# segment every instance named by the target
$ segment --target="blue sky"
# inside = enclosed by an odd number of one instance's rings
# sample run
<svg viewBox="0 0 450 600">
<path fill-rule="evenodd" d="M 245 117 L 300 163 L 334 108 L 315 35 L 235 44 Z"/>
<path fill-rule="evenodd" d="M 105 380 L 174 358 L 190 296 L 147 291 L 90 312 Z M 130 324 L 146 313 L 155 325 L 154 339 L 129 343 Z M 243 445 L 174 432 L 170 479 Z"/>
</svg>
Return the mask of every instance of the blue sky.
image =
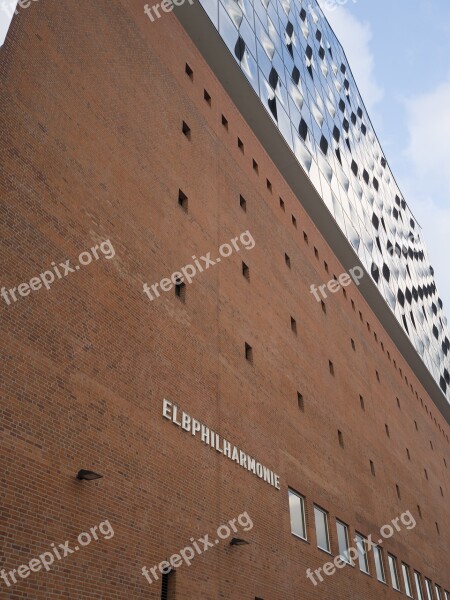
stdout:
<svg viewBox="0 0 450 600">
<path fill-rule="evenodd" d="M 335 0 L 320 0 L 325 14 L 344 48 L 375 129 L 395 177 L 409 205 L 422 227 L 424 240 L 435 272 L 438 287 L 446 314 L 450 315 L 450 279 L 447 264 L 450 258 L 450 108 L 450 2 L 443 0 L 338 0 L 334 9 L 330 8 Z"/>
<path fill-rule="evenodd" d="M 446 313 L 450 314 L 450 277 L 447 267 L 450 224 L 450 2 L 446 0 L 319 0 L 329 21 L 343 45 L 370 116 L 392 170 L 407 201 L 423 229 L 423 235 L 436 276 L 437 283 Z M 4 39 L 10 19 L 1 8 L 2 4 L 13 5 L 17 0 L 0 0 L 0 46 Z"/>
</svg>

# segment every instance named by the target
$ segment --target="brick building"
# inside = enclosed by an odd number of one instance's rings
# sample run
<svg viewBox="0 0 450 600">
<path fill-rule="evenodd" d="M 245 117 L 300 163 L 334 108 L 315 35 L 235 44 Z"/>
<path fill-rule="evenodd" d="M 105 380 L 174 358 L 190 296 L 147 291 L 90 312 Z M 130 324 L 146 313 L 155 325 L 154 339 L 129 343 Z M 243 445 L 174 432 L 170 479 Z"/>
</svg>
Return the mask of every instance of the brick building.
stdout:
<svg viewBox="0 0 450 600">
<path fill-rule="evenodd" d="M 379 599 L 411 594 L 418 600 L 450 600 L 449 410 L 444 363 L 434 372 L 380 292 L 376 277 L 347 241 L 308 176 L 290 155 L 277 124 L 244 81 L 245 76 L 201 6 L 188 4 L 151 22 L 139 3 L 79 0 L 75 5 L 46 0 L 18 10 L 0 53 L 1 250 L 2 280 L 1 529 L 1 599 L 157 599 L 184 600 Z M 207 536 L 218 543 L 164 574 L 151 569 Z M 348 566 L 324 566 L 357 542 L 359 551 Z M 75 477 L 81 468 L 104 475 L 96 481 L 80 481 Z M 331 284 L 317 300 L 310 290 L 335 279 L 344 285 Z M 192 284 L 180 276 L 183 265 L 196 266 Z M 234 519 L 235 528 L 218 540 L 218 527 Z M 364 269 L 362 280 L 341 277 L 355 267 Z M 236 45 L 240 61 L 246 55 L 241 41 Z M 378 546 L 364 545 L 370 535 Z"/>
</svg>

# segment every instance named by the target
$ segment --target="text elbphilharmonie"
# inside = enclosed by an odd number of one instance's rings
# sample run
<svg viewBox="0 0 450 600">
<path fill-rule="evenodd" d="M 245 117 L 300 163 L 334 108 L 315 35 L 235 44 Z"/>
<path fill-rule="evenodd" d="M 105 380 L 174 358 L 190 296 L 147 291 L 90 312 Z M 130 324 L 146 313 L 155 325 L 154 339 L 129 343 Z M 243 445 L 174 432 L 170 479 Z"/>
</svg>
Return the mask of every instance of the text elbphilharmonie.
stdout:
<svg viewBox="0 0 450 600">
<path fill-rule="evenodd" d="M 181 410 L 174 404 L 166 399 L 163 399 L 163 417 L 169 420 L 186 432 L 198 437 L 197 434 L 202 442 L 214 449 L 219 453 L 233 461 L 243 468 L 248 470 L 273 487 L 280 490 L 280 480 L 279 476 L 243 451 L 223 438 L 218 434 L 187 413 Z"/>
</svg>

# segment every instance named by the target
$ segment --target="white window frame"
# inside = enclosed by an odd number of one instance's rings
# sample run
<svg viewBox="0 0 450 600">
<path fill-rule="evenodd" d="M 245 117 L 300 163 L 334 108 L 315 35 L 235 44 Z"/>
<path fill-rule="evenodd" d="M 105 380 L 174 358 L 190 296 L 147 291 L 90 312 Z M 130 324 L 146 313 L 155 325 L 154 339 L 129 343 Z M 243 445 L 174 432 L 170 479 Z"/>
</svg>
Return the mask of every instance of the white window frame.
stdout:
<svg viewBox="0 0 450 600">
<path fill-rule="evenodd" d="M 386 575 L 384 563 L 383 558 L 383 554 L 382 550 L 380 546 L 374 546 L 374 558 L 376 575 L 378 580 L 379 581 L 383 583 L 387 583 L 386 579 Z M 381 577 L 380 579 L 380 574 L 378 572 L 377 561 L 377 557 L 378 557 L 380 569 L 381 569 Z"/>
<path fill-rule="evenodd" d="M 399 574 L 397 558 L 393 555 L 388 553 L 388 561 L 391 580 L 392 585 L 393 589 L 398 590 L 396 591 L 401 591 L 401 587 Z"/>
<path fill-rule="evenodd" d="M 417 593 L 417 596 L 418 600 L 425 600 L 424 597 L 422 583 L 422 578 L 420 573 L 414 570 L 414 581 Z"/>
<path fill-rule="evenodd" d="M 405 563 L 402 562 L 402 572 L 404 585 L 405 589 L 405 593 L 409 598 L 413 598 L 413 591 L 410 570 L 409 566 Z"/>
<path fill-rule="evenodd" d="M 314 505 L 314 513 L 316 533 L 317 547 L 322 550 L 326 552 L 331 554 L 330 536 L 329 531 L 329 516 L 327 512 L 316 505 Z M 327 538 L 328 547 L 324 549 L 321 545 L 320 547 L 317 534 L 316 513 L 321 513 L 324 517 L 325 526 Z"/>
<path fill-rule="evenodd" d="M 370 568 L 368 559 L 367 546 L 367 538 L 360 533 L 356 533 L 357 540 L 356 544 L 358 556 L 358 564 L 361 571 L 362 572 L 370 575 Z M 362 568 L 361 563 L 362 559 L 365 561 L 366 569 Z M 362 549 L 361 546 L 361 541 L 362 543 Z"/>
<path fill-rule="evenodd" d="M 425 588 L 427 596 L 427 600 L 434 600 L 434 598 L 432 584 L 431 580 L 425 577 Z"/>
<path fill-rule="evenodd" d="M 341 552 L 341 548 L 339 548 L 339 555 L 342 559 L 346 563 L 353 566 L 353 563 L 349 554 L 350 547 L 349 526 L 344 523 L 338 519 L 336 519 L 336 527 L 338 542 L 339 546 L 339 525 L 344 529 L 346 541 L 346 549 L 344 553 Z"/>
<path fill-rule="evenodd" d="M 307 529 L 306 525 L 305 502 L 305 497 L 290 488 L 288 488 L 289 509 L 291 530 L 292 535 L 307 542 Z M 304 534 L 304 537 L 293 531 L 292 522 L 292 515 L 290 501 L 292 495 L 300 500 L 301 512 L 302 523 L 301 523 Z"/>
<path fill-rule="evenodd" d="M 439 585 L 437 584 L 435 584 L 435 592 L 437 600 L 442 600 L 442 591 Z"/>
</svg>

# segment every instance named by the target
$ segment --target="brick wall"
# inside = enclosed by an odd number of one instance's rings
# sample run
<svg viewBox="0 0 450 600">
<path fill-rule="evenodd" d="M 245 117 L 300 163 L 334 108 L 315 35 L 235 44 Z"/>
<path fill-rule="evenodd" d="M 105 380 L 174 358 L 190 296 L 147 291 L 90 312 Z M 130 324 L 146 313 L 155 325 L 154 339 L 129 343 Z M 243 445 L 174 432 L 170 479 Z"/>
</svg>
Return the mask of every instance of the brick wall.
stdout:
<svg viewBox="0 0 450 600">
<path fill-rule="evenodd" d="M 0 53 L 1 103 L 0 117 L 2 285 L 9 289 L 68 259 L 76 263 L 79 254 L 109 238 L 117 256 L 99 259 L 51 285 L 8 305 L 2 300 L 2 383 L 1 568 L 11 571 L 49 549 L 108 519 L 114 529 L 114 538 L 97 542 L 8 588 L 0 579 L 1 598 L 161 598 L 160 582 L 149 585 L 140 572 L 143 565 L 151 567 L 246 510 L 255 527 L 242 535 L 251 545 L 231 548 L 226 541 L 176 571 L 176 600 L 240 599 L 395 598 L 396 592 L 376 580 L 373 558 L 370 554 L 371 578 L 350 566 L 315 588 L 305 577 L 306 568 L 319 568 L 330 556 L 316 548 L 313 503 L 329 511 L 332 554 L 337 554 L 336 517 L 349 524 L 351 533 L 376 534 L 382 525 L 409 509 L 418 521 L 415 530 L 403 530 L 382 545 L 385 549 L 449 591 L 449 429 L 354 285 L 325 299 L 326 315 L 309 291 L 310 284 L 323 284 L 343 270 L 320 235 L 202 59 L 172 13 L 151 24 L 138 3 L 81 0 L 73 6 L 48 0 L 21 10 Z M 162 399 L 166 397 L 281 475 L 281 491 L 277 491 L 162 418 Z M 142 283 L 154 284 L 206 252 L 217 257 L 217 247 L 249 229 L 257 244 L 253 250 L 240 250 L 195 278 L 182 303 L 171 290 L 152 303 L 142 291 Z M 290 535 L 287 486 L 306 496 L 309 543 Z M 74 476 L 81 467 L 104 474 L 98 482 L 78 482 Z M 179 188 L 188 196 L 188 212 L 178 205 Z M 253 346 L 253 364 L 244 358 L 244 343 Z M 180 132 L 183 119 L 191 129 L 190 141 Z M 250 267 L 250 282 L 242 276 L 242 260 Z M 187 61 L 193 70 L 193 81 L 184 73 Z M 304 411 L 299 410 L 297 392 L 303 395 Z M 291 316 L 297 321 L 297 336 L 291 331 Z M 240 194 L 247 200 L 245 213 L 239 204 Z M 344 449 L 339 446 L 337 430 L 343 433 Z"/>
</svg>

